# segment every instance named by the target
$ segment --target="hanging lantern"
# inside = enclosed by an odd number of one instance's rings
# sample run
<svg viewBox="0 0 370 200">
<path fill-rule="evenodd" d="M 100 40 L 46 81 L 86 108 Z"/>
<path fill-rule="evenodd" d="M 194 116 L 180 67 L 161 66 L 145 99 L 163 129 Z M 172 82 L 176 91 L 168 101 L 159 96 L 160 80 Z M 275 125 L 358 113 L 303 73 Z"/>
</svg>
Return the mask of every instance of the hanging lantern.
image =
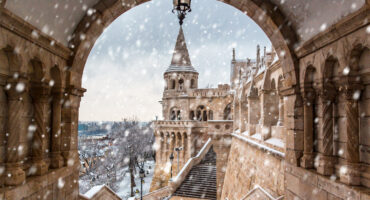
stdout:
<svg viewBox="0 0 370 200">
<path fill-rule="evenodd" d="M 180 25 L 182 25 L 184 20 L 187 13 L 187 12 L 191 12 L 191 0 L 173 0 L 173 9 L 172 11 L 174 14 L 176 10 L 179 21 Z"/>
</svg>

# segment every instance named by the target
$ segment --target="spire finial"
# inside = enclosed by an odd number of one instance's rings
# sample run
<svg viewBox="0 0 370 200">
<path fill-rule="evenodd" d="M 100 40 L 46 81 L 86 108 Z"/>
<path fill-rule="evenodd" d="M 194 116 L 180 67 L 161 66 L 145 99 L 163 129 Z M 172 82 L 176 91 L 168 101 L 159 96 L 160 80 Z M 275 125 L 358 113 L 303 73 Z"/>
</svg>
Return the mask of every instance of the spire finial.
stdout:
<svg viewBox="0 0 370 200">
<path fill-rule="evenodd" d="M 235 48 L 233 48 L 232 53 L 232 61 L 236 61 L 235 54 Z"/>
</svg>

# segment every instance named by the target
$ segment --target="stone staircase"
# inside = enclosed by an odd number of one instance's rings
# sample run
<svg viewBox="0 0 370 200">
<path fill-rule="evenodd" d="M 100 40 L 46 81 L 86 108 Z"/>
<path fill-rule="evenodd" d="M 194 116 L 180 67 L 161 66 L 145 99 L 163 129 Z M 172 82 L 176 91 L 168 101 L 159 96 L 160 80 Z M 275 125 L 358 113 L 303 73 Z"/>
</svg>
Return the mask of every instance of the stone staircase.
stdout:
<svg viewBox="0 0 370 200">
<path fill-rule="evenodd" d="M 192 168 L 184 180 L 172 196 L 185 197 L 203 199 L 212 199 L 216 200 L 217 198 L 216 165 L 216 154 L 211 147 L 205 156 L 200 163 Z"/>
</svg>

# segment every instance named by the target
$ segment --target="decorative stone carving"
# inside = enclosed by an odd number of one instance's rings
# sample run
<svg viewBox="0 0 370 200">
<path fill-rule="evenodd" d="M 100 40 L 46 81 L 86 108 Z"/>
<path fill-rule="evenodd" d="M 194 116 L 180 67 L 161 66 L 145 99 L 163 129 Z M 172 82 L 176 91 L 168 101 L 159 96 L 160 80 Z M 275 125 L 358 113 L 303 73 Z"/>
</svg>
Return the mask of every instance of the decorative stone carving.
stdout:
<svg viewBox="0 0 370 200">
<path fill-rule="evenodd" d="M 358 162 L 360 161 L 359 154 L 359 117 L 358 102 L 362 88 L 362 86 L 357 84 L 347 84 L 342 88 L 344 88 L 343 92 L 346 100 L 345 105 L 345 111 L 347 120 L 346 127 L 346 136 L 347 140 L 345 144 L 345 164 L 341 166 L 340 175 L 340 181 L 350 185 L 360 185 L 360 174 Z"/>
<path fill-rule="evenodd" d="M 334 173 L 333 140 L 334 133 L 333 127 L 334 123 L 333 118 L 333 103 L 336 93 L 334 86 L 330 83 L 326 83 L 323 87 L 319 89 L 318 94 L 320 102 L 322 108 L 321 110 L 322 114 L 320 131 L 321 133 L 321 138 L 318 138 L 318 142 L 319 148 L 318 147 L 319 154 L 317 166 L 317 172 L 323 175 L 330 175 Z"/>
<path fill-rule="evenodd" d="M 302 96 L 303 96 L 304 119 L 304 147 L 303 156 L 300 163 L 302 167 L 307 168 L 313 168 L 314 166 L 313 142 L 313 138 L 314 134 L 313 130 L 314 126 L 313 120 L 314 116 L 313 108 L 315 96 L 315 94 L 312 88 L 307 88 L 309 89 L 305 89 L 305 91 Z"/>
<path fill-rule="evenodd" d="M 7 129 L 8 135 L 6 138 L 7 144 L 6 163 L 5 180 L 5 184 L 9 186 L 19 185 L 25 181 L 25 173 L 22 168 L 22 162 L 24 159 L 24 154 L 19 154 L 18 150 L 20 143 L 20 138 L 27 134 L 26 129 L 19 126 L 19 123 L 22 119 L 23 113 L 25 112 L 25 108 L 23 100 L 25 95 L 28 91 L 28 80 L 23 77 L 19 77 L 17 80 L 9 79 L 8 82 L 12 86 L 7 90 L 8 102 L 8 118 Z"/>
<path fill-rule="evenodd" d="M 46 118 L 48 111 L 48 105 L 50 92 L 50 88 L 47 84 L 43 83 L 32 83 L 31 91 L 31 95 L 33 100 L 34 106 L 34 117 L 36 125 L 36 130 L 34 133 L 32 143 L 32 161 L 33 165 L 36 169 L 35 175 L 41 175 L 45 174 L 48 170 L 48 166 L 45 162 L 45 155 L 47 148 L 47 141 L 48 137 L 46 129 Z"/>
<path fill-rule="evenodd" d="M 59 168 L 63 166 L 64 164 L 64 160 L 61 154 L 61 137 L 62 139 L 61 132 L 61 114 L 62 116 L 61 110 L 64 92 L 62 88 L 58 88 L 58 89 L 53 88 L 54 90 L 52 93 L 52 116 L 52 125 L 51 146 L 51 167 L 54 168 Z"/>
</svg>

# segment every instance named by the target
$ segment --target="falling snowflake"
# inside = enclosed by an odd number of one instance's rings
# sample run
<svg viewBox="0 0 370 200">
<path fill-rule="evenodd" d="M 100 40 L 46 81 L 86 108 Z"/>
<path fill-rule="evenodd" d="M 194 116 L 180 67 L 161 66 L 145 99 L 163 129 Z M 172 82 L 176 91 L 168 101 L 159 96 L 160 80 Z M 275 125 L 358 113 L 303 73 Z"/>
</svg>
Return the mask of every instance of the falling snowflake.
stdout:
<svg viewBox="0 0 370 200">
<path fill-rule="evenodd" d="M 25 84 L 21 82 L 19 82 L 18 84 L 17 82 L 16 88 L 15 88 L 17 92 L 21 93 L 22 92 L 23 92 L 25 88 Z"/>
</svg>

